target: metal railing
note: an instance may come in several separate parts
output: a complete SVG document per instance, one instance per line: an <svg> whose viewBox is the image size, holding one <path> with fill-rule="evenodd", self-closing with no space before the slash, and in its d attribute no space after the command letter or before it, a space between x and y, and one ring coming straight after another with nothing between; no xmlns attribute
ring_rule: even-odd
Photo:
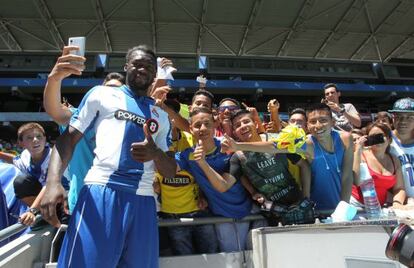
<svg viewBox="0 0 414 268"><path fill-rule="evenodd" d="M0 231L0 242L1 242L22 231L27 228L28 228L28 226L21 223L17 223L1 230ZM41 215L37 215L35 220L35 224L39 222L42 218Z"/></svg>
<svg viewBox="0 0 414 268"><path fill-rule="evenodd" d="M213 217L191 218L164 219L159 219L158 224L159 227L166 227L188 225L196 225L215 224L224 223L243 222L259 220L266 220L261 214L252 214L240 219L229 218L223 217ZM17 223L4 229L0 230L0 243L28 227L20 223ZM332 211L318 211L318 215L325 216L331 215ZM42 219L41 214L36 216L35 224Z"/></svg>

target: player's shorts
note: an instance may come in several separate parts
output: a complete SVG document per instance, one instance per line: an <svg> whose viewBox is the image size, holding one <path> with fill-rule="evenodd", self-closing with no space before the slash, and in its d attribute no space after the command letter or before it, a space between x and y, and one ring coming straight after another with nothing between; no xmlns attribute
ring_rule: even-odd
<svg viewBox="0 0 414 268"><path fill-rule="evenodd" d="M154 267L158 267L158 229L154 196L141 196L112 189L108 186L96 185L85 185L81 190L77 204L74 209L58 260L58 267Z"/></svg>

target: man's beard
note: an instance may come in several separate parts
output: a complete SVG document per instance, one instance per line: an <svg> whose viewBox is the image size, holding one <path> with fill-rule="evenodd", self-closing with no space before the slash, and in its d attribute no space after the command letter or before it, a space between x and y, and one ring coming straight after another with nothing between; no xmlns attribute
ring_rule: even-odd
<svg viewBox="0 0 414 268"><path fill-rule="evenodd" d="M153 82L148 80L150 79L145 80L145 82L143 81L136 81L135 77L130 78L129 76L128 79L128 85L133 91L139 95L146 95L149 87L152 83Z"/></svg>

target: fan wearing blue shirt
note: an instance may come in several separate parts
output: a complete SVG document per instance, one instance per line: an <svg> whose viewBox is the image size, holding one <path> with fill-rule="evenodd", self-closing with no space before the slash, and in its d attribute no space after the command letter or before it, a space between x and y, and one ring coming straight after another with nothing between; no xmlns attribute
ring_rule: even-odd
<svg viewBox="0 0 414 268"><path fill-rule="evenodd" d="M176 154L176 160L179 168L190 171L207 199L209 207L212 213L218 216L240 219L250 214L252 203L240 181L236 180L229 172L230 165L229 161L231 156L221 152L220 141L214 138L214 120L211 110L203 107L195 107L190 114L190 130L197 142L195 147ZM239 251L245 249L246 240L249 227L249 222L238 222L234 223L226 223L216 224L216 231L219 242L220 251L224 252Z"/></svg>

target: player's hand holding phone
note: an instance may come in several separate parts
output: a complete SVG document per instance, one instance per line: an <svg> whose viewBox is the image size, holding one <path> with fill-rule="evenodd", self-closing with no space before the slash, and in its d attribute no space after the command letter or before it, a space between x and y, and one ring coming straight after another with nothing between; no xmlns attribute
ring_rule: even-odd
<svg viewBox="0 0 414 268"><path fill-rule="evenodd" d="M69 45L63 48L62 55L58 58L56 63L48 77L56 81L61 81L65 78L71 75L81 75L83 70L86 68L84 64L86 60L84 56L85 50L85 37L75 37L73 38L69 38Z"/></svg>

